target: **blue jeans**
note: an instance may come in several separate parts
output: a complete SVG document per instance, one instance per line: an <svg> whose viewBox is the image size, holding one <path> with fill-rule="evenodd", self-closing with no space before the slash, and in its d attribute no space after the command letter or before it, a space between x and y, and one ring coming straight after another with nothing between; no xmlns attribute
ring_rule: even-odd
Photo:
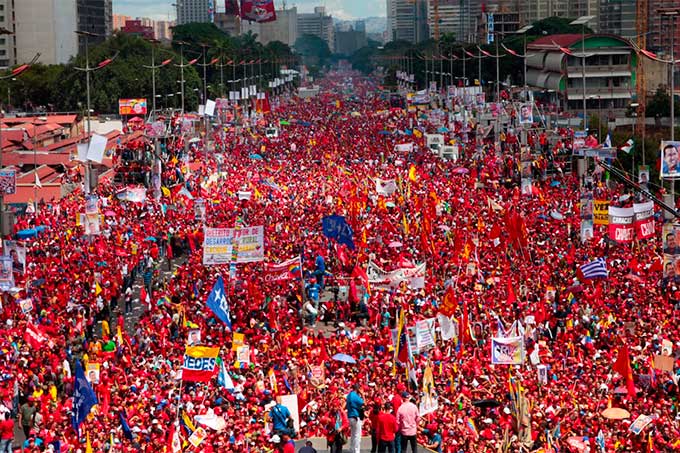
<svg viewBox="0 0 680 453"><path fill-rule="evenodd" d="M400 453L402 452L401 443L401 434L399 433L395 433L394 448L395 453Z"/></svg>
<svg viewBox="0 0 680 453"><path fill-rule="evenodd" d="M11 439L2 439L4 440L0 440L0 453L12 453L12 446L13 440Z"/></svg>

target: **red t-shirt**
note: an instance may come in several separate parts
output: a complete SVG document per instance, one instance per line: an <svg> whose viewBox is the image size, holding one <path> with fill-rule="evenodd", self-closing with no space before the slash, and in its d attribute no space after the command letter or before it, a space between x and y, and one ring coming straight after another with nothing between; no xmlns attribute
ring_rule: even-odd
<svg viewBox="0 0 680 453"><path fill-rule="evenodd" d="M295 453L295 445L293 441L291 440L283 446L283 448L282 452L285 453Z"/></svg>
<svg viewBox="0 0 680 453"><path fill-rule="evenodd" d="M395 435L397 431L397 423L396 418L393 414L385 412L381 412L378 416L377 421L376 433L378 440L387 441L392 441L395 439Z"/></svg>
<svg viewBox="0 0 680 453"><path fill-rule="evenodd" d="M0 422L0 439L5 440L10 440L14 438L14 420L11 419Z"/></svg>

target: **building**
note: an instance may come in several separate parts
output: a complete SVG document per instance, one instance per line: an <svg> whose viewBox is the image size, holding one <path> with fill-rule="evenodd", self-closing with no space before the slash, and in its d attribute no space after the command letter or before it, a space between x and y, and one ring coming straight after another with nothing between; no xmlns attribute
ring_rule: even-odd
<svg viewBox="0 0 680 453"><path fill-rule="evenodd" d="M14 65L16 61L14 53L15 48L13 35L0 35L0 69L6 69ZM0 0L0 27L4 28L11 31L14 29L14 25L12 21L13 8L12 6L13 0Z"/></svg>
<svg viewBox="0 0 680 453"><path fill-rule="evenodd" d="M595 32L598 32L599 28L599 19L601 7L601 0L570 0L568 3L568 17L575 19L584 16L593 16L593 19L586 25Z"/></svg>
<svg viewBox="0 0 680 453"><path fill-rule="evenodd" d="M457 40L468 42L476 41L478 36L478 29L480 22L480 3L476 0L439 0L437 9L435 3L430 0L427 10L427 20L429 37L434 37L435 33L435 16L438 12L439 20L439 30L440 36L446 34L451 34L455 36Z"/></svg>
<svg viewBox="0 0 680 453"><path fill-rule="evenodd" d="M527 0L521 3L521 24L529 24L546 18L555 16L560 17L570 17L569 3L562 0Z"/></svg>
<svg viewBox="0 0 680 453"><path fill-rule="evenodd" d="M334 26L332 16L326 15L325 7L315 7L313 13L302 13L297 15L297 37L304 35L312 35L317 36L324 40L328 45L330 50L334 48Z"/></svg>
<svg viewBox="0 0 680 453"><path fill-rule="evenodd" d="M336 30L335 33L335 46L334 44L335 53L347 56L351 56L353 53L367 45L367 36L365 31L359 31L350 26L349 30L345 31Z"/></svg>
<svg viewBox="0 0 680 453"><path fill-rule="evenodd" d="M676 61L680 56L680 16L670 17L662 15L661 12L668 10L672 10L680 12L680 2L677 0L648 0L649 16L647 27L650 32L647 38L648 49L650 49L661 54L669 55L672 39L672 31L674 30L674 53ZM675 23L673 27L673 20Z"/></svg>
<svg viewBox="0 0 680 453"><path fill-rule="evenodd" d="M153 21L154 34L158 40L165 41L172 41L172 29L175 25L175 21Z"/></svg>
<svg viewBox="0 0 680 453"><path fill-rule="evenodd" d="M114 14L112 18L112 27L114 32L117 31L121 30L125 25L128 20L132 20L133 18L134 17L124 15L116 14Z"/></svg>
<svg viewBox="0 0 680 453"><path fill-rule="evenodd" d="M125 25L120 32L132 35L139 36L146 39L155 39L155 34L153 26L143 24L142 20L128 20Z"/></svg>
<svg viewBox="0 0 680 453"><path fill-rule="evenodd" d="M183 0L175 2L177 14L177 24L181 25L189 23L207 23L212 22L210 14L211 0Z"/></svg>
<svg viewBox="0 0 680 453"><path fill-rule="evenodd" d="M216 13L214 18L216 26L221 30L231 36L237 36L241 31L241 21L240 16L231 14L221 13ZM277 13L277 20L278 18L278 11Z"/></svg>
<svg viewBox="0 0 680 453"><path fill-rule="evenodd" d="M79 37L79 51L84 54L85 48L85 39L87 39L90 45L101 43L111 36L113 31L113 23L112 0L77 0L77 16L78 14L77 30L89 32L98 36L94 37ZM15 0L15 4L20 3Z"/></svg>
<svg viewBox="0 0 680 453"><path fill-rule="evenodd" d="M14 2L14 9L13 13L14 21L12 28L14 32L13 38L14 50L14 55L13 59L15 63L23 63L31 61L36 54L41 53L40 62L44 64L65 64L78 53L78 40L75 32L78 28L77 0L23 0ZM1 36L9 41L9 37Z"/></svg>
<svg viewBox="0 0 680 453"><path fill-rule="evenodd" d="M599 31L603 33L608 33L630 38L636 37L637 31L636 25L637 11L637 0L601 0L599 19Z"/></svg>
<svg viewBox="0 0 680 453"><path fill-rule="evenodd" d="M428 24L428 4L427 0L387 0L387 42L394 41L405 41L413 43L424 41L429 37Z"/></svg>
<svg viewBox="0 0 680 453"><path fill-rule="evenodd" d="M614 35L600 34L586 35L583 43L581 34L567 34L542 37L529 44L528 49L530 56L527 61L527 81L529 85L538 89L553 90L558 94L565 110L579 113L583 108L583 68L580 56L583 44L588 56L585 63L586 103L588 109L605 109L609 112L626 110L630 105L636 88L635 84L637 56L626 39ZM569 49L574 55L568 55L561 51L560 47Z"/></svg>
<svg viewBox="0 0 680 453"><path fill-rule="evenodd" d="M250 31L257 35L257 41L265 45L273 41L280 41L292 47L299 36L298 31L298 18L297 7L276 11L277 20L265 23L258 23L246 21L241 21L241 33L247 33Z"/></svg>

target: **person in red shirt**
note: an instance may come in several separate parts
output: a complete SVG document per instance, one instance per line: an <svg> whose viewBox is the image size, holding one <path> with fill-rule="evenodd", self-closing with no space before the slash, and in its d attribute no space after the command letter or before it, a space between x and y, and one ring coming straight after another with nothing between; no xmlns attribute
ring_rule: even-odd
<svg viewBox="0 0 680 453"><path fill-rule="evenodd" d="M379 413L377 418L376 435L378 442L378 453L386 452L391 453L395 453L395 437L397 430L397 424L396 417L391 412L392 404L388 402L383 405L383 410Z"/></svg>
<svg viewBox="0 0 680 453"><path fill-rule="evenodd" d="M295 453L295 444L294 442L287 433L283 433L281 436L282 441L281 444L281 452L284 453Z"/></svg>
<svg viewBox="0 0 680 453"><path fill-rule="evenodd" d="M9 413L5 413L0 416L1 421L0 422L0 453L12 453L12 446L14 438L14 421L9 417Z"/></svg>

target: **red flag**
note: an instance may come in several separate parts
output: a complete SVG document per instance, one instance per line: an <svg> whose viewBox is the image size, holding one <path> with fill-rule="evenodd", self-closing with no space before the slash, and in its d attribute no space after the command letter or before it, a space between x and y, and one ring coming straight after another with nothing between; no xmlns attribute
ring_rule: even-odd
<svg viewBox="0 0 680 453"><path fill-rule="evenodd" d="M354 278L359 278L367 289L370 288L368 275L367 274L365 270L358 266L355 266L352 272L351 277Z"/></svg>
<svg viewBox="0 0 680 453"><path fill-rule="evenodd" d="M462 315L460 325L460 333L459 335L461 347L461 353L465 343L469 336L469 318L468 313L467 300L463 297Z"/></svg>
<svg viewBox="0 0 680 453"><path fill-rule="evenodd" d="M16 76L20 74L26 70L30 67L28 64L24 64L24 65L19 66L12 71L12 76Z"/></svg>
<svg viewBox="0 0 680 453"><path fill-rule="evenodd" d="M28 325L24 333L24 339L31 348L36 350L41 348L43 344L48 340L41 328L37 326Z"/></svg>
<svg viewBox="0 0 680 453"><path fill-rule="evenodd" d="M508 293L507 304L512 304L517 302L517 299L513 288L512 281L509 279L507 283L507 289Z"/></svg>
<svg viewBox="0 0 680 453"><path fill-rule="evenodd" d="M627 345L623 345L619 350L617 359L612 368L614 371L618 372L621 376L625 378L626 382L626 386L628 391L628 396L632 398L635 396L635 388L633 378L632 369L630 363L630 359Z"/></svg>
<svg viewBox="0 0 680 453"><path fill-rule="evenodd" d="M456 304L455 298L453 290L453 285L449 285L446 290L443 300L439 308L439 312L443 314L448 317L450 317L455 314Z"/></svg>

